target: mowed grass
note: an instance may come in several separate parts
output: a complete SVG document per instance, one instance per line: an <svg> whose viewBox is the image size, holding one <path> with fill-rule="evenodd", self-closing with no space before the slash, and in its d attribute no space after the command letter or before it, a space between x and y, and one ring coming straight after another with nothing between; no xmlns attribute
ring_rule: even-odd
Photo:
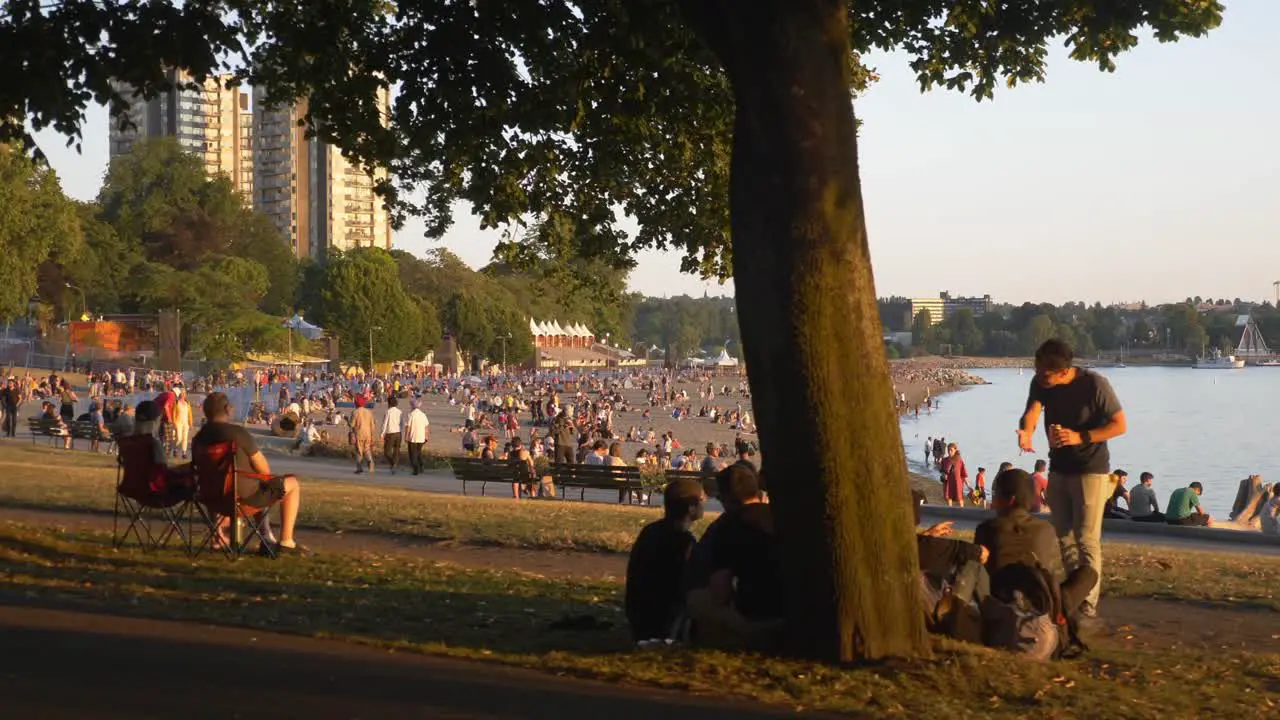
<svg viewBox="0 0 1280 720"><path fill-rule="evenodd" d="M505 498L455 496L320 480L305 480L300 526L313 530L391 534L429 540L495 547L625 554L642 526L658 517L659 509L568 501L515 501ZM1251 553L1248 549L1231 553L1109 543L1105 544L1104 593L1111 596L1181 600L1280 610L1280 556ZM0 507L102 512L112 510L115 460L109 456L11 444L0 446ZM694 530L699 533L711 519L709 515ZM972 539L962 532L956 537Z"/></svg>
<svg viewBox="0 0 1280 720"><path fill-rule="evenodd" d="M939 641L930 659L842 667L750 655L680 649L634 650L627 641L618 583L595 580L553 580L521 573L474 569L395 556L331 553L307 559L288 558L274 561L251 557L232 563L215 556L192 560L178 552L113 551L106 533L63 531L7 521L0 524L0 595L111 613L190 620L338 639L406 651L491 661L562 674L842 712L861 717L1072 718L1275 717L1280 710L1280 655L1203 652L1181 648L1162 652L1101 649L1081 661L1038 664L987 649ZM554 630L555 621L578 614L595 617L597 630Z"/></svg>
<svg viewBox="0 0 1280 720"><path fill-rule="evenodd" d="M300 526L331 531L399 534L428 539L494 546L538 549L625 552L641 528L660 515L660 509L550 500L516 501L506 498L454 496L304 478ZM111 511L115 478L115 460L112 456L57 450L44 446L0 445L0 506L81 511Z"/></svg>

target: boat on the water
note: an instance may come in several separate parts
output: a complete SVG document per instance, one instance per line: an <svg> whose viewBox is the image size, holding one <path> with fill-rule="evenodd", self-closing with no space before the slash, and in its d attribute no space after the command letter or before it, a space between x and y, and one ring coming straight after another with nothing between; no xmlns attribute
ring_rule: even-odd
<svg viewBox="0 0 1280 720"><path fill-rule="evenodd" d="M1261 367L1280 367L1280 359L1269 359L1258 362L1257 365Z"/></svg>
<svg viewBox="0 0 1280 720"><path fill-rule="evenodd" d="M1245 367L1245 361L1232 355L1225 355L1219 350L1215 348L1207 355L1198 356L1193 366L1196 369L1241 369Z"/></svg>

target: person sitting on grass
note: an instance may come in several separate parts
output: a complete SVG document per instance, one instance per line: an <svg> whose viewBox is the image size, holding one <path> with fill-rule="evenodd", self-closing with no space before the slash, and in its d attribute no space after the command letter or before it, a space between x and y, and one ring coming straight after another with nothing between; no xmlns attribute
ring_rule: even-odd
<svg viewBox="0 0 1280 720"><path fill-rule="evenodd" d="M1200 497L1203 491L1201 482L1192 482L1188 487L1175 489L1169 499L1166 515L1166 522L1171 525L1210 527L1214 524L1211 516L1204 512L1200 503Z"/></svg>
<svg viewBox="0 0 1280 720"><path fill-rule="evenodd" d="M664 517L649 524L642 529L630 551L627 567L624 606L634 642L665 640L673 637L676 623L683 613L684 605L681 583L686 563L696 540L689 528L703 516L705 495L701 482L686 478L670 482L664 490Z"/></svg>
<svg viewBox="0 0 1280 720"><path fill-rule="evenodd" d="M1038 495L1035 479L1024 470L1014 468L1002 472L994 479L992 505L998 517L982 522L975 531L975 542L987 550L986 568L992 578L1011 565L1018 564L1042 568L1048 575L1052 583L1060 588L1064 613L1074 617L1100 577L1096 569L1085 565L1067 577L1055 531L1051 523L1032 514L1030 510Z"/></svg>
<svg viewBox="0 0 1280 720"><path fill-rule="evenodd" d="M231 423L231 405L226 395L220 392L213 392L204 399L203 408L206 423L192 440L193 458L202 455L205 447L219 443L232 442L237 446L236 466L241 472L254 473L269 478L264 480L253 477L237 477L237 492L243 505L256 510L264 521L271 506L278 503L281 509L281 537L273 549L279 554L307 555L310 551L295 542L294 531L300 504L300 486L294 475L272 476L268 463L252 435L244 427ZM219 541L227 542L220 529ZM264 534L271 543L270 531L266 530Z"/></svg>
<svg viewBox="0 0 1280 720"><path fill-rule="evenodd" d="M980 642L980 629L976 623L977 607L990 592L989 576L984 566L988 558L988 550L980 545L950 538L953 522L945 521L918 532L916 537L919 563L924 584L922 597L927 624L930 631L974 642ZM925 497L919 490L912 490L915 525L920 525ZM968 607L973 611L967 614L958 611Z"/></svg>
<svg viewBox="0 0 1280 720"><path fill-rule="evenodd" d="M777 642L784 610L784 587L779 552L770 506L765 502L758 475L749 465L734 463L716 475L717 495L725 510L708 528L691 553L685 579L687 608L692 623L691 638L697 644L728 649L767 649Z"/></svg>

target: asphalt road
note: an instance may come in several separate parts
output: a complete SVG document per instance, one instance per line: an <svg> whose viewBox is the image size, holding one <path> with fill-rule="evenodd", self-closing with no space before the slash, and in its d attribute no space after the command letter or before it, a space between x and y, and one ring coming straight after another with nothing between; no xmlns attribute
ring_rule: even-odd
<svg viewBox="0 0 1280 720"><path fill-rule="evenodd" d="M608 718L612 720L731 720L796 717L794 710L712 700L684 694L571 679L495 665L395 653L355 645L246 630L78 612L0 605L0 718L50 720L96 718L301 718L314 719L407 718L501 720L532 718Z"/></svg>

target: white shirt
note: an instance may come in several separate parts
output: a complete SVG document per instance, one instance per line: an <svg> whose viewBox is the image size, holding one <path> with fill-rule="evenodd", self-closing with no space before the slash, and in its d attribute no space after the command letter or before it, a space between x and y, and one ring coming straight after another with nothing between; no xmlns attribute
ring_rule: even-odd
<svg viewBox="0 0 1280 720"><path fill-rule="evenodd" d="M594 465L592 466L606 465L605 458L594 451L587 455L584 461L584 465Z"/></svg>
<svg viewBox="0 0 1280 720"><path fill-rule="evenodd" d="M407 436L407 442L412 443L425 443L427 439L427 434L429 426L429 420L425 413L420 409L414 409L409 413L405 428L405 432Z"/></svg>
<svg viewBox="0 0 1280 720"><path fill-rule="evenodd" d="M402 426L402 411L396 407L392 407L387 410L382 427L381 434L384 435L396 433L400 433Z"/></svg>

